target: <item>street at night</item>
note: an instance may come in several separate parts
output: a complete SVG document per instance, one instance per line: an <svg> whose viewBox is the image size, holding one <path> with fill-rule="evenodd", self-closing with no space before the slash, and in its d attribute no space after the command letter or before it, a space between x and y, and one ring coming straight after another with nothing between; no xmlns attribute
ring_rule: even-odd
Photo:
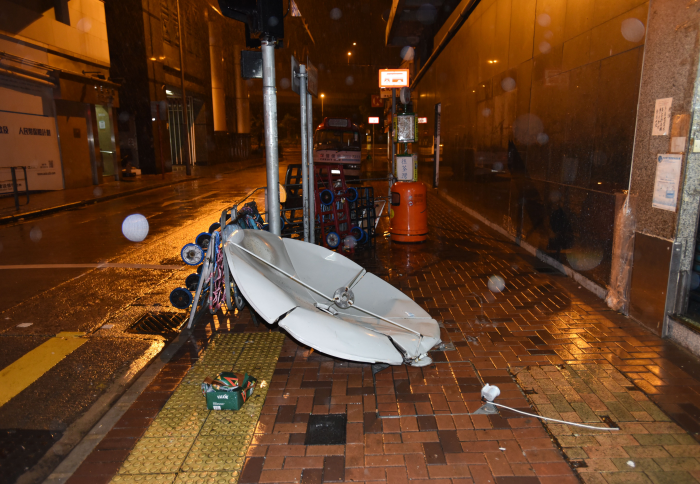
<svg viewBox="0 0 700 484"><path fill-rule="evenodd" d="M258 483L627 484L700 483L700 97L700 4L686 0L164 0L0 0L0 484Z"/></svg>

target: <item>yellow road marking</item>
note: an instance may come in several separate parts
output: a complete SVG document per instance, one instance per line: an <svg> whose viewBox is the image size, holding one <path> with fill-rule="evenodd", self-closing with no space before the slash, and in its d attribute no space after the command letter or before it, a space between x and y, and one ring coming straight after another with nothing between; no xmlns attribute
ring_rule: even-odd
<svg viewBox="0 0 700 484"><path fill-rule="evenodd" d="M39 378L68 355L88 341L82 332L61 332L31 351L0 371L0 406L5 404Z"/></svg>

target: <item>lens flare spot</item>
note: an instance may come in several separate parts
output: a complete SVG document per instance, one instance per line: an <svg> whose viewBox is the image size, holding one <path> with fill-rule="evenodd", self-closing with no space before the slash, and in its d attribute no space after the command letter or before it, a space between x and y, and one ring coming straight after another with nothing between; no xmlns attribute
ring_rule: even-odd
<svg viewBox="0 0 700 484"><path fill-rule="evenodd" d="M496 275L492 275L488 277L488 282L487 284L490 291L500 293L505 289L505 281L503 277Z"/></svg>
<svg viewBox="0 0 700 484"><path fill-rule="evenodd" d="M331 19L335 20L339 20L342 16L342 11L338 8L334 8L330 11L330 15Z"/></svg>
<svg viewBox="0 0 700 484"><path fill-rule="evenodd" d="M147 218L140 214L132 214L125 218L122 224L122 233L127 239L133 242L141 242L147 237L149 230L149 224Z"/></svg>

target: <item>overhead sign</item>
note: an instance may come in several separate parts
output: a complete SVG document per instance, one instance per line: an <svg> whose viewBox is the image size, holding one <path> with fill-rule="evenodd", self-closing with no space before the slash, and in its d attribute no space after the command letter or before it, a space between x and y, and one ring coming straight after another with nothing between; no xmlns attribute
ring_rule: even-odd
<svg viewBox="0 0 700 484"><path fill-rule="evenodd" d="M307 92L311 94L315 97L318 97L318 69L313 65L307 56Z"/></svg>
<svg viewBox="0 0 700 484"><path fill-rule="evenodd" d="M374 107L382 107L383 105L382 97L379 95L372 95L371 98L371 106Z"/></svg>
<svg viewBox="0 0 700 484"><path fill-rule="evenodd" d="M418 124L427 124L428 122L428 118L426 117L419 117L418 120Z"/></svg>
<svg viewBox="0 0 700 484"><path fill-rule="evenodd" d="M379 124L379 117L369 117L368 120L368 124Z"/></svg>
<svg viewBox="0 0 700 484"><path fill-rule="evenodd" d="M298 76L300 72L299 64L295 57L292 54L291 59L291 68L292 72L291 79L291 87L293 92L300 94L300 79Z"/></svg>
<svg viewBox="0 0 700 484"><path fill-rule="evenodd" d="M409 85L409 69L386 69L379 71L379 87L391 88L408 87Z"/></svg>

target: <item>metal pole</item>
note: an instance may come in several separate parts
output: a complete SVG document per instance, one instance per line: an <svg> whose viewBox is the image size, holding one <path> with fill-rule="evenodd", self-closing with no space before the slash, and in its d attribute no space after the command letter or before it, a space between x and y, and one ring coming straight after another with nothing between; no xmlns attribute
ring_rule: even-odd
<svg viewBox="0 0 700 484"><path fill-rule="evenodd" d="M308 162L309 192L308 202L309 224L309 243L315 243L315 194L314 167L313 144L313 114L312 95L307 92L307 122L308 132L307 136L308 150Z"/></svg>
<svg viewBox="0 0 700 484"><path fill-rule="evenodd" d="M190 150L190 139L189 124L188 109L185 82L185 63L184 50L183 46L185 42L184 31L182 27L180 5L179 0L176 0L178 19L178 27L180 40L179 44L180 64L181 86L182 94L183 116L186 135L183 139L183 151L185 152L185 156L184 160L186 168L186 175L191 175L192 173Z"/></svg>
<svg viewBox="0 0 700 484"><path fill-rule="evenodd" d="M18 212L19 210L18 185L16 175L15 168L16 167L10 167L11 171L12 180L13 186L13 191L16 209Z"/></svg>
<svg viewBox="0 0 700 484"><path fill-rule="evenodd" d="M161 169L162 179L165 179L165 173L164 160L163 147L164 137L162 133L161 124L160 111L161 109L160 102L157 102L157 125L159 141L160 163Z"/></svg>
<svg viewBox="0 0 700 484"><path fill-rule="evenodd" d="M375 161L375 152L374 147L375 149L376 140L374 134L374 123L372 126L372 162L374 165Z"/></svg>
<svg viewBox="0 0 700 484"><path fill-rule="evenodd" d="M298 75L300 81L299 85L300 105L301 135L302 171L302 183L303 215L303 227L304 241L309 242L309 224L308 201L309 203L308 191L309 187L308 180L308 149L307 136L308 132L307 125L307 77L305 65L299 65L300 71Z"/></svg>
<svg viewBox="0 0 700 484"><path fill-rule="evenodd" d="M393 178L395 170L396 145L394 141L394 123L396 116L396 88L392 88L392 115L390 127L391 143L391 168L392 166L390 177L391 181L390 184L393 184Z"/></svg>
<svg viewBox="0 0 700 484"><path fill-rule="evenodd" d="M281 236L281 224L279 186L278 132L277 127L277 100L275 84L275 40L263 40L261 48L263 59L263 92L264 122L266 157L268 208L267 219L271 233Z"/></svg>

